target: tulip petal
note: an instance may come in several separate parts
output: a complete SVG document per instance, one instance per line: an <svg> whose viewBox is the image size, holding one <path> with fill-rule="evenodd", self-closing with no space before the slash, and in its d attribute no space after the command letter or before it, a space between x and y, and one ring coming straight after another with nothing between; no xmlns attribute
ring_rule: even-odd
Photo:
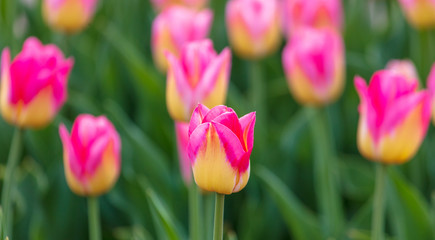
<svg viewBox="0 0 435 240"><path fill-rule="evenodd" d="M254 141L254 129L256 121L256 112L251 112L240 118L239 121L241 125L243 132L243 137L244 141L242 141L246 144L245 148L248 150L246 151L251 151L253 147Z"/></svg>
<svg viewBox="0 0 435 240"><path fill-rule="evenodd" d="M238 169L241 161L246 152L243 147L241 142L237 135L226 126L222 124L215 122L211 123L214 128L218 136L222 146L225 151L227 160L229 161L234 168L242 172L243 172L247 169Z"/></svg>
<svg viewBox="0 0 435 240"><path fill-rule="evenodd" d="M234 110L228 107L223 105L218 105L220 106L213 107L204 117L203 122L210 122L214 120L217 117L222 114L226 112L234 112Z"/></svg>
<svg viewBox="0 0 435 240"><path fill-rule="evenodd" d="M227 112L223 113L215 118L214 118L212 122L221 124L225 126L235 134L238 138L240 142L240 143L244 143L242 128L239 122L239 120L237 114L233 111L229 111L231 112ZM242 144L244 148L244 146L246 144ZM244 150L247 151L247 149Z"/></svg>
<svg viewBox="0 0 435 240"><path fill-rule="evenodd" d="M190 119L189 130L188 135L190 136L195 129L203 122L204 117L210 110L205 106L199 103L197 107L194 110Z"/></svg>
<svg viewBox="0 0 435 240"><path fill-rule="evenodd" d="M210 123L205 123L198 125L190 135L189 133L189 142L187 147L188 151L188 155L193 166L195 162L198 154L198 153L203 146L207 145L206 138L208 132L210 127Z"/></svg>
<svg viewBox="0 0 435 240"><path fill-rule="evenodd" d="M187 151L187 146L189 141L188 132L189 128L189 124L182 122L175 122L175 128L177 144L177 148L179 155L179 164L183 179L185 181L186 185L189 185L191 181L192 175L192 171L190 159L189 159Z"/></svg>

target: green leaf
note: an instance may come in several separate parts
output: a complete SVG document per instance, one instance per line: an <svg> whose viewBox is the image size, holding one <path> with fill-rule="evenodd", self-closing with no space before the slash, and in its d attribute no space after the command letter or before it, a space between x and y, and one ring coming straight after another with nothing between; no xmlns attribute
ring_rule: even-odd
<svg viewBox="0 0 435 240"><path fill-rule="evenodd" d="M393 169L389 169L389 174L390 180L388 183L388 199L387 206L393 231L398 240L403 240L414 239L425 240L434 239L434 233L431 224L428 206L420 192L413 186L407 183L406 181L398 172Z"/></svg>
<svg viewBox="0 0 435 240"><path fill-rule="evenodd" d="M278 179L275 175L266 168L262 166L257 166L254 170L254 172L264 184L266 189L275 201L283 216L288 226L290 233L298 240L310 240L323 239L322 236L318 220L293 194L282 181Z"/></svg>
<svg viewBox="0 0 435 240"><path fill-rule="evenodd" d="M302 132L307 128L305 128L314 115L314 111L310 111L309 109L305 108L301 108L296 114L295 113L284 128L281 139L281 149L284 151L291 152L293 148L297 146L297 142L299 141L299 137Z"/></svg>
<svg viewBox="0 0 435 240"><path fill-rule="evenodd" d="M159 234L159 239L169 239L173 240L186 239L185 234L180 230L182 229L179 224L177 224L173 217L165 206L163 202L157 195L149 186L148 181L142 177L139 181L142 188L149 200L148 202L151 211L154 216L153 217L156 226ZM165 230L162 232L161 230Z"/></svg>

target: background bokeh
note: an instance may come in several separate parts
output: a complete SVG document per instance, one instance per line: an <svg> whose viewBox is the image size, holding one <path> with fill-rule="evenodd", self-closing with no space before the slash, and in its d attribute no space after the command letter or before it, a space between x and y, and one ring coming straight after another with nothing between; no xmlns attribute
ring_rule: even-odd
<svg viewBox="0 0 435 240"><path fill-rule="evenodd" d="M62 122L69 127L79 113L104 114L114 123L122 138L122 168L119 180L114 189L100 198L103 239L188 239L188 225L187 190L182 180L178 164L173 123L166 110L165 95L165 76L157 71L152 61L150 45L151 22L156 15L148 0L100 0L93 22L82 32L72 36L65 36L51 31L42 20L39 0L2 0L0 4L0 49L10 45L14 57L20 50L23 42L29 36L36 36L44 43L56 43L67 56L74 56L75 62L69 81L68 101L52 124L41 130L25 131L25 147L16 177L19 189L13 194L16 205L14 224L14 239L87 239L88 228L86 199L75 195L68 188L63 172L62 149L57 126ZM259 117L256 128L254 149L251 158L251 178L246 188L239 193L228 196L225 203L225 232L228 239L322 239L317 233L323 230L322 217L318 210L318 186L314 182L313 159L320 149L312 147L318 138L327 140L319 143L338 164L331 170L336 178L344 215L344 225L341 229L340 239L370 239L371 210L374 181L374 164L362 158L356 149L357 109L359 100L353 85L353 77L358 74L368 80L373 72L383 68L390 59L410 59L415 63L423 87L435 56L435 31L415 31L406 21L396 0L343 0L345 19L343 35L346 47L346 88L340 100L320 111L298 105L289 93L282 67L281 54L285 41L276 53L260 61L252 62L240 59L234 53L227 104L240 115L256 110ZM435 134L433 125L416 157L408 163L390 169L387 187L387 233L395 239L435 239L435 156ZM228 45L224 15L226 1L210 0L214 14L213 26L210 36L218 53ZM14 128L0 119L0 177L2 179ZM309 124L320 117L330 130L323 138ZM204 216L213 215L213 196L204 196ZM209 217L205 217L205 230L209 229Z"/></svg>

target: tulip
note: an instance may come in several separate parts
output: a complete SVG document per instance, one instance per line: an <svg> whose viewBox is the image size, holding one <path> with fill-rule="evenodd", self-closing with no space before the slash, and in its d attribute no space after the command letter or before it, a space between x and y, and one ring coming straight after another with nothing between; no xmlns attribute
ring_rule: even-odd
<svg viewBox="0 0 435 240"><path fill-rule="evenodd" d="M278 3L276 0L231 0L227 3L226 10L226 23L230 42L235 52L239 55L245 58L261 58L275 51L279 46L281 40L280 21L280 17Z"/></svg>
<svg viewBox="0 0 435 240"><path fill-rule="evenodd" d="M387 64L386 69L394 72L405 77L408 81L413 82L417 82L417 84L419 83L418 76L416 69L412 61L408 60L390 60Z"/></svg>
<svg viewBox="0 0 435 240"><path fill-rule="evenodd" d="M189 123L179 122L175 122L175 128L176 138L180 164L180 168L184 182L188 185L190 184L192 176L192 173L190 161L187 151L187 147L189 139L188 134L189 127Z"/></svg>
<svg viewBox="0 0 435 240"><path fill-rule="evenodd" d="M71 34L82 30L88 25L92 18L94 14L98 0L43 0L42 6L43 16L47 24L55 30Z"/></svg>
<svg viewBox="0 0 435 240"><path fill-rule="evenodd" d="M21 128L38 128L49 124L66 100L67 94L67 83L68 77L73 65L73 58L65 59L61 51L54 45L42 45L40 41L34 37L30 37L25 42L22 51L10 63L10 52L7 47L2 51L1 62L1 74L0 107L1 113L6 121Z"/></svg>
<svg viewBox="0 0 435 240"><path fill-rule="evenodd" d="M339 97L343 91L345 72L344 48L341 36L334 31L326 29L310 29L306 28L300 30L295 33L285 48L283 54L283 64L290 90L296 99L302 104L319 105L330 103Z"/></svg>
<svg viewBox="0 0 435 240"><path fill-rule="evenodd" d="M381 162L387 164L400 164L406 162L415 155L426 134L430 119L431 109L430 95L427 90L417 91L418 83L415 78L412 82L405 76L396 72L388 70L381 70L374 74L368 87L364 80L360 77L355 77L355 86L362 102L359 107L360 117L357 136L358 148L362 155L371 160Z"/></svg>
<svg viewBox="0 0 435 240"><path fill-rule="evenodd" d="M208 2L208 0L151 0L151 2L157 10L162 10L174 5L180 5L193 9L200 9L204 7Z"/></svg>
<svg viewBox="0 0 435 240"><path fill-rule="evenodd" d="M187 150L191 161L195 182L203 190L215 192L222 194L230 194L242 190L246 185L248 181L250 172L250 156L252 151L254 139L254 129L256 116L254 111L244 116L239 119L233 109L222 105L209 109L200 103L192 115L189 127L189 141Z"/></svg>
<svg viewBox="0 0 435 240"><path fill-rule="evenodd" d="M165 55L166 50L178 57L184 45L192 41L204 39L208 36L212 21L213 15L212 11L208 9L199 12L184 7L174 6L165 10L156 17L152 24L152 34L151 45L155 64L163 73L167 68L167 61Z"/></svg>
<svg viewBox="0 0 435 240"><path fill-rule="evenodd" d="M434 125L435 123L435 62L432 66L427 82L427 86L431 96L432 108L432 112L433 116L432 118Z"/></svg>
<svg viewBox="0 0 435 240"><path fill-rule="evenodd" d="M402 9L407 19L415 28L422 29L433 28L435 25L435 0L399 0Z"/></svg>
<svg viewBox="0 0 435 240"><path fill-rule="evenodd" d="M106 192L112 188L118 178L120 172L121 162L120 156L121 144L120 138L116 130L110 121L104 116L95 117L91 115L83 114L78 116L73 125L71 135L63 124L59 127L59 133L63 144L64 154L64 165L67 182L71 190L78 195L87 196L97 196Z"/></svg>
<svg viewBox="0 0 435 240"><path fill-rule="evenodd" d="M172 53L167 53L169 68L167 76L166 98L168 111L174 120L188 122L193 111L197 104L201 103L210 108L224 103L226 98L231 64L231 53L228 48L224 49L219 55L214 51L212 42L208 39L187 44L182 51L180 59L177 59Z"/></svg>
<svg viewBox="0 0 435 240"><path fill-rule="evenodd" d="M324 28L329 28L337 31L341 31L343 20L343 16L341 0L283 0L283 25L284 31L288 36L301 27Z"/></svg>

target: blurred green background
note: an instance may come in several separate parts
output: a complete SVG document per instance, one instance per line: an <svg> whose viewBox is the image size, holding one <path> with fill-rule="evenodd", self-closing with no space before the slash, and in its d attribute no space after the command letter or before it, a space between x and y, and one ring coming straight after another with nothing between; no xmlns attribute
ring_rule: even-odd
<svg viewBox="0 0 435 240"><path fill-rule="evenodd" d="M188 239L188 193L179 172L173 123L166 110L165 95L165 76L157 71L152 62L150 44L151 23L156 14L147 0L101 0L93 21L84 32L71 36L65 36L51 31L42 20L39 0L0 0L0 50L9 45L15 57L27 36L36 36L44 43L56 43L67 56L74 56L75 62L69 81L68 101L52 124L42 130L25 130L24 150L16 177L18 188L14 193L15 208L14 239L88 239L86 199L75 195L68 188L63 172L62 149L57 127L62 121L69 127L79 113L104 114L114 123L122 138L122 173L114 189L100 198L103 239ZM284 39L279 51L267 58L254 63L241 59L234 55L227 104L240 115L257 110L258 120L256 127L254 148L251 158L251 178L246 188L241 192L227 196L225 204L225 239L370 239L371 214L374 179L374 164L362 158L356 149L357 109L359 101L353 85L353 77L358 74L368 80L374 71L384 68L388 60L408 58L415 62L423 87L435 56L435 31L416 31L408 25L396 0L344 0L343 4L345 13L344 37L346 48L346 88L339 101L321 110L304 107L297 104L289 93L282 67L281 56ZM427 137L416 157L408 163L390 168L387 186L387 219L386 230L391 239L435 239L435 160L435 133L432 125ZM211 0L210 5L214 12L214 21L210 36L218 53L229 44L226 34L224 15L226 1ZM4 177L4 169L14 128L0 119L0 178ZM205 196L203 200L204 230L211 229L209 216L213 213L213 196ZM335 201L339 214L332 219L321 207L327 201ZM329 184L335 187L337 195L331 199L323 199L321 192ZM316 158L323 158L326 165L315 168ZM325 131L316 131L323 123ZM315 180L327 176L325 181Z"/></svg>

